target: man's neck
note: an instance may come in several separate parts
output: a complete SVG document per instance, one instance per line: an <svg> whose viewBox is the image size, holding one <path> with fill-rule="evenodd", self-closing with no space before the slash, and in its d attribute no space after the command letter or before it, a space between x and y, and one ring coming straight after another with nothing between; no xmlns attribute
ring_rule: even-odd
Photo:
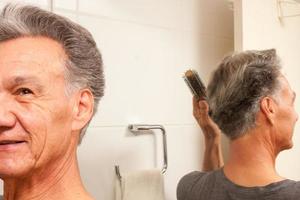
<svg viewBox="0 0 300 200"><path fill-rule="evenodd" d="M47 200L53 199L62 200L75 200L79 199L86 200L90 200L92 199L86 191L81 181L79 173L78 165L75 153L71 155L59 164L54 165L46 170L41 171L31 176L21 179L4 179L4 199L7 200L42 200L40 199Z"/></svg>
<svg viewBox="0 0 300 200"><path fill-rule="evenodd" d="M224 165L224 172L227 178L228 178L233 182L239 185L248 187L257 186L264 186L274 182L284 180L284 178L278 175L275 168L275 161L279 151L276 147L271 138L267 138L261 137L255 133L251 133L232 141L231 140L229 157L228 162Z"/></svg>

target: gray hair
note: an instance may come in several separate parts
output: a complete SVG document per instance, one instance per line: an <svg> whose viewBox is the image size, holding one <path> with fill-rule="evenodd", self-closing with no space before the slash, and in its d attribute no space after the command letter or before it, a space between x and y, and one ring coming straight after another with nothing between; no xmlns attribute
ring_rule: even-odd
<svg viewBox="0 0 300 200"><path fill-rule="evenodd" d="M91 34L84 28L68 19L37 7L25 5L26 6L7 4L0 14L0 42L27 36L32 37L47 37L61 44L67 56L67 60L64 61L67 93L68 95L72 91L84 88L88 88L93 94L95 103L93 109L95 115L100 98L104 95L104 82L103 67L101 55ZM81 139L84 134L88 125L88 123L81 131Z"/></svg>
<svg viewBox="0 0 300 200"><path fill-rule="evenodd" d="M256 115L260 107L260 101L262 97L269 96L273 97L276 101L276 94L280 85L278 79L281 73L280 71L281 67L279 59L274 48L269 50L259 51L247 51L233 54L224 58L214 73L207 89L209 102L211 110L211 116L213 119L219 126L223 133L227 135L231 139L235 139L244 135L247 131L255 126Z"/></svg>

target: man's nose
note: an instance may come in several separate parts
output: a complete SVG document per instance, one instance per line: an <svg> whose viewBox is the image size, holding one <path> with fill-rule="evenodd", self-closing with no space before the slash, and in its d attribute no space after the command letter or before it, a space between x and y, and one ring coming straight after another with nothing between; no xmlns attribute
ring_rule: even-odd
<svg viewBox="0 0 300 200"><path fill-rule="evenodd" d="M13 105L12 106L12 101L6 98L1 95L0 96L0 128L8 128L14 126L16 122L16 117L12 111Z"/></svg>

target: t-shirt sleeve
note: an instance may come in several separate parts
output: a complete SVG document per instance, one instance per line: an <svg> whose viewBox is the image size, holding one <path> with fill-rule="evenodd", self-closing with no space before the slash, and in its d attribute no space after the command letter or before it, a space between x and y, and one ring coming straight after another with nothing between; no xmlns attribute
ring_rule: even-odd
<svg viewBox="0 0 300 200"><path fill-rule="evenodd" d="M188 200L188 195L191 191L196 182L206 173L203 172L195 171L188 174L183 177L182 177L177 186L177 200Z"/></svg>

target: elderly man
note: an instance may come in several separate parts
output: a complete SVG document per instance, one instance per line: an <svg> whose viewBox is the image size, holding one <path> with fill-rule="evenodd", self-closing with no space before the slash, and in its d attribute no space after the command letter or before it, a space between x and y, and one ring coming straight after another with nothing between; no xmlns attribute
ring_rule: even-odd
<svg viewBox="0 0 300 200"><path fill-rule="evenodd" d="M294 126L298 116L294 108L295 95L288 82L280 70L280 65L275 50L266 50L264 51L248 51L232 55L225 58L214 73L208 87L208 97L213 119L225 135L230 138L230 147L229 158L226 164L220 169L208 172L193 172L182 178L178 185L177 194L178 200L275 200L300 199L300 182L289 180L279 175L275 169L275 159L280 152L293 146L292 139ZM209 144L206 163L210 164L206 170L217 168L221 161L216 155L220 155L219 144L219 129L210 119L207 114L209 106L203 101L194 104L194 114L203 130Z"/></svg>
<svg viewBox="0 0 300 200"><path fill-rule="evenodd" d="M17 6L7 5L0 14L0 100L1 104L0 115L0 176L4 183L4 200L50 199L65 200L85 200L93 199L84 188L79 173L76 152L77 146L81 139L89 122L96 110L99 100L103 95L104 82L101 56L91 35L87 30L63 17L31 6Z"/></svg>

